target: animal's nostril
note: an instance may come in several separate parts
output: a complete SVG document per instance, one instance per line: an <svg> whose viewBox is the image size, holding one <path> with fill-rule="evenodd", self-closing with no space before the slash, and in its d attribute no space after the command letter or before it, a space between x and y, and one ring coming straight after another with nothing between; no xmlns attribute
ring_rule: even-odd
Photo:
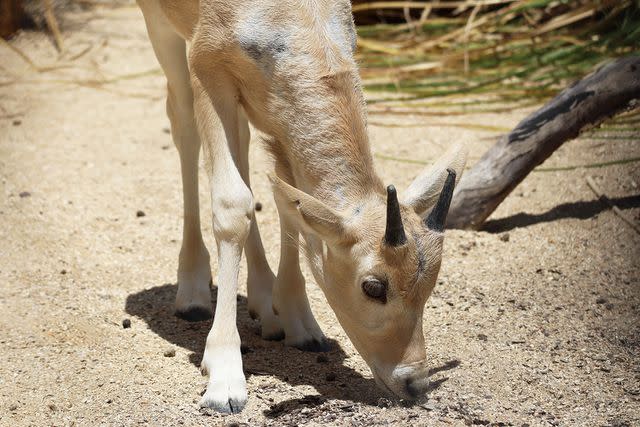
<svg viewBox="0 0 640 427"><path fill-rule="evenodd" d="M428 387L428 377L421 377L417 378L413 377L408 377L405 381L405 389L407 393L411 398L416 399L420 397L424 394Z"/></svg>

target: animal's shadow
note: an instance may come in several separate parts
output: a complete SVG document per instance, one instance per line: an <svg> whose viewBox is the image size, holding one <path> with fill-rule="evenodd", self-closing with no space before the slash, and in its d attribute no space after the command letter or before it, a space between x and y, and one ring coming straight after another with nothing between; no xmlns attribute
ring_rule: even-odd
<svg viewBox="0 0 640 427"><path fill-rule="evenodd" d="M379 397L385 396L377 387L373 379L366 378L343 363L348 357L336 340L330 340L331 350L326 353L305 352L284 346L283 342L265 341L260 336L259 323L251 319L248 313L246 297L238 295L238 328L242 342L244 371L248 378L253 375L272 375L293 386L300 385L311 385L325 398L332 399L349 400L369 405L376 405ZM126 312L145 321L153 332L173 344L191 351L188 359L196 366L200 365L207 335L213 321L190 322L174 317L174 302L177 286L173 284L165 284L128 295L125 308ZM286 406L287 410L280 410L275 414L264 413L268 416L278 416L298 406L309 405L304 399L296 399L278 404L282 408ZM453 360L442 366L430 370L430 374L457 367L460 362ZM448 378L443 378L432 383L429 391L437 388ZM214 286L212 290L212 303L214 308L218 288Z"/></svg>

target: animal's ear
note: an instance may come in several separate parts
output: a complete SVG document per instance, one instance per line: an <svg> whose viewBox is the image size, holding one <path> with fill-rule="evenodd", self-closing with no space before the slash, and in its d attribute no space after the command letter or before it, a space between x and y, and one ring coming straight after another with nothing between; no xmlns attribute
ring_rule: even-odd
<svg viewBox="0 0 640 427"><path fill-rule="evenodd" d="M268 175L273 187L274 195L279 211L293 222L302 230L317 236L324 241L334 244L346 242L352 240L353 234L347 227L345 219L339 213L312 196L290 185L274 175Z"/></svg>
<svg viewBox="0 0 640 427"><path fill-rule="evenodd" d="M456 144L450 149L434 164L423 171L410 185L404 193L403 204L412 208L418 215L422 216L434 206L439 197L449 173L447 169L453 170L456 175L456 184L462 175L466 163L467 153L466 147L460 144Z"/></svg>

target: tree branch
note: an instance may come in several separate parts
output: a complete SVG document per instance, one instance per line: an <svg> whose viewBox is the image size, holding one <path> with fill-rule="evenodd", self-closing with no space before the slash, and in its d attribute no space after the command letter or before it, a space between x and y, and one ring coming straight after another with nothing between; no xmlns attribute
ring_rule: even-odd
<svg viewBox="0 0 640 427"><path fill-rule="evenodd" d="M580 132L599 123L619 111L637 105L640 98L640 56L630 56L612 61L563 91L543 107L520 122L515 129L490 148L474 167L463 175L454 196L446 225L450 228L479 229L485 220L507 196L533 169L544 161L563 143L578 136Z"/></svg>

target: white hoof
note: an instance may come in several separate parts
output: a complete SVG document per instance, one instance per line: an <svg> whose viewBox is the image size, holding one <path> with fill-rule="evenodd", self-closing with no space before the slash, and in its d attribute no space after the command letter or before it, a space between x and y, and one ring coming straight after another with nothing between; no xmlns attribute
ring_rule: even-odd
<svg viewBox="0 0 640 427"><path fill-rule="evenodd" d="M201 408L209 408L222 413L238 413L243 409L247 401L247 395L246 382L243 371L240 349L238 344L237 348L234 346L229 346L214 348L205 350L201 367L204 374L209 374L209 380L206 391L199 403Z"/></svg>
<svg viewBox="0 0 640 427"><path fill-rule="evenodd" d="M199 404L201 408L209 408L221 413L226 413L233 414L241 412L247 401L247 395L245 378L233 380L215 380L209 382L205 393L201 399Z"/></svg>

